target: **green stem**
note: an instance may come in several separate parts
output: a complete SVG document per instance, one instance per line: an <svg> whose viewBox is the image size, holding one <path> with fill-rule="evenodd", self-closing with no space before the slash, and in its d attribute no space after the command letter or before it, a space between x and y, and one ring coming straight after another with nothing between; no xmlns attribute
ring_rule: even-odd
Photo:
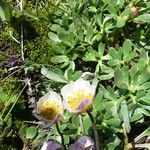
<svg viewBox="0 0 150 150"><path fill-rule="evenodd" d="M63 134L60 130L59 125L60 124L56 123L56 127L57 131L59 134L61 138L61 142L63 147L63 150L66 150L64 142L64 139Z"/></svg>
<svg viewBox="0 0 150 150"><path fill-rule="evenodd" d="M99 141L98 132L96 125L95 120L93 116L90 111L87 111L87 115L88 114L92 124L94 132L95 140L95 150L100 150L100 145Z"/></svg>
<svg viewBox="0 0 150 150"><path fill-rule="evenodd" d="M26 87L27 85L26 83L25 85L21 91L18 95L12 106L4 119L6 121L8 118L10 114L17 102L20 96Z"/></svg>
<svg viewBox="0 0 150 150"><path fill-rule="evenodd" d="M123 129L124 139L124 143L125 147L124 145L124 150L129 150L130 149L128 141L128 138L125 126L123 123Z"/></svg>
<svg viewBox="0 0 150 150"><path fill-rule="evenodd" d="M26 84L18 95L16 99L11 107L9 111L4 119L5 121L9 118L8 117L16 104L20 96L26 87L28 85Z"/></svg>
<svg viewBox="0 0 150 150"><path fill-rule="evenodd" d="M86 134L85 131L85 129L83 123L83 119L81 114L79 114L79 118L81 130L82 134Z"/></svg>

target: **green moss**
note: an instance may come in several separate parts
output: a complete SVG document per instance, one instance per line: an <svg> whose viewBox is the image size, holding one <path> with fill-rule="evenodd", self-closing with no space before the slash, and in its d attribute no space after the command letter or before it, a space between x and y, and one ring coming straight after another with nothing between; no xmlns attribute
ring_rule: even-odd
<svg viewBox="0 0 150 150"><path fill-rule="evenodd" d="M18 88L22 85L18 82L18 79L14 77L9 77L9 78L1 82L0 83L0 88L1 86L0 90L7 91L11 92L10 93L11 95L12 91L14 93L18 93L19 88L18 90Z"/></svg>
<svg viewBox="0 0 150 150"><path fill-rule="evenodd" d="M30 25L34 28L34 32L37 33L36 37L34 39L30 40L26 40L25 43L25 50L27 59L34 62L39 63L49 63L50 59L50 48L47 42L47 34L49 30L48 27L49 23L48 19L47 14L44 8L40 8L40 10L38 12L38 20L30 21ZM26 9L27 13L29 10L32 14L36 14L36 11L34 5L30 2L29 1L26 5ZM29 36L32 36L33 32L31 32ZM31 11L32 9L32 13Z"/></svg>

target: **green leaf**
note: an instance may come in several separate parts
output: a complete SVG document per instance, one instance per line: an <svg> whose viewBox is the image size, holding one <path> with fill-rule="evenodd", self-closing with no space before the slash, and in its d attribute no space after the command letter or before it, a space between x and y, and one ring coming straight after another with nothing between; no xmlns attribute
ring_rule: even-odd
<svg viewBox="0 0 150 150"><path fill-rule="evenodd" d="M121 113L123 121L125 125L126 130L129 134L131 128L130 123L129 115L128 108L126 101L125 100L121 102Z"/></svg>
<svg viewBox="0 0 150 150"><path fill-rule="evenodd" d="M26 127L24 125L20 127L22 128L19 129L19 137L23 138L21 139L25 138L26 132Z"/></svg>
<svg viewBox="0 0 150 150"><path fill-rule="evenodd" d="M121 123L121 120L118 118L112 118L108 119L104 121L108 126L119 127Z"/></svg>
<svg viewBox="0 0 150 150"><path fill-rule="evenodd" d="M147 66L146 62L144 61L146 60L140 59L139 59L138 63L136 65L137 69L141 72L145 70Z"/></svg>
<svg viewBox="0 0 150 150"><path fill-rule="evenodd" d="M114 17L118 16L117 15L116 9L112 6L114 5L109 4L107 7L107 11Z"/></svg>
<svg viewBox="0 0 150 150"><path fill-rule="evenodd" d="M124 89L128 89L129 83L129 72L127 67L122 67L121 69L117 69L115 73L114 78L115 85L119 87Z"/></svg>
<svg viewBox="0 0 150 150"><path fill-rule="evenodd" d="M65 75L64 75L66 79L70 81L71 78L73 74L73 72L72 68L68 68L65 72Z"/></svg>
<svg viewBox="0 0 150 150"><path fill-rule="evenodd" d="M94 13L98 12L97 11L97 10L94 6L90 6L88 11Z"/></svg>
<svg viewBox="0 0 150 150"><path fill-rule="evenodd" d="M120 17L117 17L116 27L119 28L123 27L125 24L125 22L123 18L119 16Z"/></svg>
<svg viewBox="0 0 150 150"><path fill-rule="evenodd" d="M140 85L149 80L150 80L150 72L146 71L142 72L138 77L137 84Z"/></svg>
<svg viewBox="0 0 150 150"><path fill-rule="evenodd" d="M103 94L101 90L99 90L95 98L93 105L93 110L96 114L99 110L100 112L102 108L103 110L103 107L101 103L101 102L103 98Z"/></svg>
<svg viewBox="0 0 150 150"><path fill-rule="evenodd" d="M65 136L64 137L64 144L67 145L68 145L70 139L68 135L67 135Z"/></svg>
<svg viewBox="0 0 150 150"><path fill-rule="evenodd" d="M39 20L37 19L39 18L34 15L24 10L24 15L33 19L34 20Z"/></svg>
<svg viewBox="0 0 150 150"><path fill-rule="evenodd" d="M86 114L83 118L83 125L85 129L85 133L89 133L90 129L92 125L88 115Z"/></svg>
<svg viewBox="0 0 150 150"><path fill-rule="evenodd" d="M11 10L9 6L5 1L1 0L0 1L0 17L2 20L3 21L10 21L12 16L12 14Z"/></svg>
<svg viewBox="0 0 150 150"><path fill-rule="evenodd" d="M137 111L141 112L143 115L144 113L144 115L149 117L150 115L149 109L148 111L144 108L137 108Z"/></svg>
<svg viewBox="0 0 150 150"><path fill-rule="evenodd" d="M141 113L137 114L134 114L134 115L130 117L130 122L134 122L140 120L142 117L143 119L143 114Z"/></svg>
<svg viewBox="0 0 150 150"><path fill-rule="evenodd" d="M26 138L31 139L32 139L36 136L37 132L37 129L34 127L29 127L26 131Z"/></svg>
<svg viewBox="0 0 150 150"><path fill-rule="evenodd" d="M71 47L71 48L75 48L74 47L76 43L78 38L75 37L74 33L70 31L69 33L60 33L59 35L59 39L65 44Z"/></svg>
<svg viewBox="0 0 150 150"><path fill-rule="evenodd" d="M82 74L82 71L76 71L71 78L71 80L75 81L76 80L80 78Z"/></svg>
<svg viewBox="0 0 150 150"><path fill-rule="evenodd" d="M83 57L83 60L88 61L97 61L96 57L96 53L98 53L90 46L86 48L88 49L87 50L85 54L85 57Z"/></svg>
<svg viewBox="0 0 150 150"><path fill-rule="evenodd" d="M90 43L94 33L93 29L94 30L92 26L93 25L89 25L87 29L86 37L86 41L89 43Z"/></svg>
<svg viewBox="0 0 150 150"><path fill-rule="evenodd" d="M53 41L57 42L61 42L61 41L58 36L54 33L53 32L49 32L48 35L49 38Z"/></svg>
<svg viewBox="0 0 150 150"><path fill-rule="evenodd" d="M107 91L108 91L110 96L113 101L116 100L117 100L118 96L118 94L117 96L114 90L114 89L109 86L107 87Z"/></svg>
<svg viewBox="0 0 150 150"><path fill-rule="evenodd" d="M62 33L66 31L62 28L61 27L60 25L56 24L52 24L50 28L52 32L53 31L58 33Z"/></svg>
<svg viewBox="0 0 150 150"><path fill-rule="evenodd" d="M66 55L62 55L58 56L55 56L51 58L51 61L56 64L58 63L62 63L67 62L69 63L70 60L69 59Z"/></svg>
<svg viewBox="0 0 150 150"><path fill-rule="evenodd" d="M148 92L144 97L140 98L140 100L148 104L149 106L150 104L150 92Z"/></svg>
<svg viewBox="0 0 150 150"><path fill-rule="evenodd" d="M113 76L114 78L114 70L111 68L104 65L101 65L101 72L99 76L97 77L101 80L107 80L112 78Z"/></svg>
<svg viewBox="0 0 150 150"><path fill-rule="evenodd" d="M65 130L67 126L67 124L61 124L59 127L61 131Z"/></svg>
<svg viewBox="0 0 150 150"><path fill-rule="evenodd" d="M58 44L56 45L53 41L49 40L48 39L48 44L52 47L53 51L54 51L58 54L62 54L62 56L65 52L65 48L64 45L60 44Z"/></svg>
<svg viewBox="0 0 150 150"><path fill-rule="evenodd" d="M150 22L150 14L143 14L135 18L136 23L137 22L148 23Z"/></svg>
<svg viewBox="0 0 150 150"><path fill-rule="evenodd" d="M108 142L107 145L107 150L115 150L118 145L119 145L121 141L120 140L116 135L115 137L111 137L107 142Z"/></svg>
<svg viewBox="0 0 150 150"><path fill-rule="evenodd" d="M124 11L121 13L120 17L122 17L124 21L127 21L129 17L130 13L130 11L128 7L126 7Z"/></svg>
<svg viewBox="0 0 150 150"><path fill-rule="evenodd" d="M66 83L68 82L64 79L65 78L53 72L48 70L44 67L42 69L41 67L41 72L44 76L53 81L62 83Z"/></svg>
<svg viewBox="0 0 150 150"><path fill-rule="evenodd" d="M101 80L108 80L114 77L114 74L110 73L108 74L100 75L98 78Z"/></svg>
<svg viewBox="0 0 150 150"><path fill-rule="evenodd" d="M142 89L147 90L145 89L150 89L150 82L147 82L139 86L140 91Z"/></svg>
<svg viewBox="0 0 150 150"><path fill-rule="evenodd" d="M75 128L79 129L78 128L80 125L79 120L79 116L76 116L76 115L72 117L72 123L75 127Z"/></svg>
<svg viewBox="0 0 150 150"><path fill-rule="evenodd" d="M122 55L120 55L122 54L118 52L115 48L111 47L109 50L110 57L111 55L113 59L114 58L116 60L121 60Z"/></svg>
<svg viewBox="0 0 150 150"><path fill-rule="evenodd" d="M8 58L4 53L0 51L0 62L3 61L4 61Z"/></svg>
<svg viewBox="0 0 150 150"><path fill-rule="evenodd" d="M106 46L102 43L100 43L98 47L98 49L99 57L102 58L104 53L105 47Z"/></svg>
<svg viewBox="0 0 150 150"><path fill-rule="evenodd" d="M132 42L128 39L124 41L123 46L123 51L124 57L125 59L128 55L130 51L131 53L132 49Z"/></svg>

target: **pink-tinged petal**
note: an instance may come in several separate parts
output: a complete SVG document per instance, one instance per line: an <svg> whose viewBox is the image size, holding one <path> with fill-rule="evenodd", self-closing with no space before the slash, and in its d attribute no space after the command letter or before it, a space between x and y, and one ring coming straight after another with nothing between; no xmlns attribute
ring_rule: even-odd
<svg viewBox="0 0 150 150"><path fill-rule="evenodd" d="M66 85L61 89L61 93L63 97L64 101L64 104L65 108L71 112L76 113L81 113L86 111L88 109L84 109L89 107L87 106L91 106L95 96L96 86L97 85L91 85L90 82L82 79L79 79L75 81Z"/></svg>
<svg viewBox="0 0 150 150"><path fill-rule="evenodd" d="M75 143L76 144L72 144L69 148L69 150L92 150L93 146L94 148L94 143L91 138L86 136L83 136L79 138Z"/></svg>
<svg viewBox="0 0 150 150"><path fill-rule="evenodd" d="M42 150L55 150L62 149L62 145L59 143L55 141L47 141L46 143L45 141L41 149Z"/></svg>
<svg viewBox="0 0 150 150"><path fill-rule="evenodd" d="M78 107L78 108L74 111L78 113L84 111L90 107L92 103L92 101L87 99L83 101Z"/></svg>

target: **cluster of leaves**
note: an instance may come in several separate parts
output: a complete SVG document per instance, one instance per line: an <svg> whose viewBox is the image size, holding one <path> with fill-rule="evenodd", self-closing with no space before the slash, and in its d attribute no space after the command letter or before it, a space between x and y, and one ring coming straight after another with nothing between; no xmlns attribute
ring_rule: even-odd
<svg viewBox="0 0 150 150"><path fill-rule="evenodd" d="M29 4L33 6L31 11L30 8L25 8L24 15L28 18L28 22L32 22L36 20L35 25L36 27L36 23L40 26L38 33L44 37L46 48L42 49L41 36L34 39L28 40L25 44L26 49L34 49L30 52L26 51L27 55L27 59L41 63L46 67L41 67L41 82L46 81L44 86L46 87L45 93L50 89L54 89L57 91L65 84L69 82L74 81L81 77L85 71L91 72L90 77L93 76L92 82L98 83L98 87L96 97L93 106L92 112L95 118L97 127L100 134L101 149L110 149L108 150L128 148L130 142L138 145L141 141L146 142L141 138L149 136L149 126L148 122L150 115L150 73L149 42L150 30L149 26L150 20L150 2L142 0L142 1L133 0L129 2L124 0L117 1L103 0L82 0L78 1L70 0L57 0L40 1L37 0ZM28 140L24 146L31 147L29 146L37 147L41 144L40 141L46 137L60 141L60 135L53 126L50 133L37 130L36 126L27 127L25 128L23 123L18 135L24 141ZM60 125L60 129L64 135L64 141L66 145L68 145L82 134L78 117L67 113ZM3 5L0 6L0 16L3 21L10 21L12 16L10 8L3 0L1 0ZM85 134L92 135L91 124L86 114L83 115L83 125L85 129ZM28 67L25 62L24 67L28 72L37 68L32 64ZM134 139L146 129L147 129L137 141ZM39 12L44 9L47 15ZM89 78L89 74L88 74L83 78ZM140 133L134 131L135 127ZM40 30L41 24L44 29ZM49 82L49 86L45 85ZM138 126L140 123L140 129Z"/></svg>

